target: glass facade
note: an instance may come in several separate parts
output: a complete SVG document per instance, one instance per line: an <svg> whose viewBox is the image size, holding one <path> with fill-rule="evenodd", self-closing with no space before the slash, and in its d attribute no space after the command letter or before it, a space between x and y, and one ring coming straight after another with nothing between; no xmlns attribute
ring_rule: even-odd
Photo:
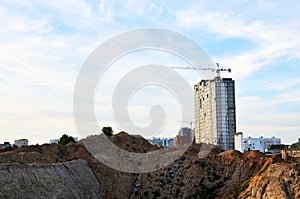
<svg viewBox="0 0 300 199"><path fill-rule="evenodd" d="M201 143L201 142L213 144L218 145L226 150L234 149L234 134L236 131L235 90L234 81L230 78L222 78L218 76L213 80L204 80L200 82L194 87L195 93L194 92L195 120L195 133L196 143Z"/></svg>

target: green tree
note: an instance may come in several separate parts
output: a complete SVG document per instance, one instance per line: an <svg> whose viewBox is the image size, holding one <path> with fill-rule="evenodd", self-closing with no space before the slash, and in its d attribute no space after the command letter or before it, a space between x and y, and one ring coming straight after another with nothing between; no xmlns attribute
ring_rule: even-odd
<svg viewBox="0 0 300 199"><path fill-rule="evenodd" d="M75 141L73 137L71 136L69 136L65 134L63 135L62 136L59 141L59 144L64 145L65 145L71 142L71 141L75 143Z"/></svg>
<svg viewBox="0 0 300 199"><path fill-rule="evenodd" d="M298 138L298 142L294 143L290 145L290 149L295 150L300 150L300 138Z"/></svg>
<svg viewBox="0 0 300 199"><path fill-rule="evenodd" d="M112 136L113 134L113 132L112 127L104 127L103 126L102 131L106 136Z"/></svg>

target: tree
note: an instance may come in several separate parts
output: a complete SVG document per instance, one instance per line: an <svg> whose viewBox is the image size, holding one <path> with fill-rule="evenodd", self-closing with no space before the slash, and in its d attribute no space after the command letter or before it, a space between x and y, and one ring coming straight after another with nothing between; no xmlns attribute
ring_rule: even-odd
<svg viewBox="0 0 300 199"><path fill-rule="evenodd" d="M291 149L296 150L300 150L300 142L296 142L298 143L293 143L290 147Z"/></svg>
<svg viewBox="0 0 300 199"><path fill-rule="evenodd" d="M73 137L71 136L69 136L65 134L63 135L62 136L59 141L58 143L62 145L65 145L71 142L74 142L75 144L75 141Z"/></svg>
<svg viewBox="0 0 300 199"><path fill-rule="evenodd" d="M112 127L104 127L103 126L102 131L106 136L112 136L113 134L113 132Z"/></svg>

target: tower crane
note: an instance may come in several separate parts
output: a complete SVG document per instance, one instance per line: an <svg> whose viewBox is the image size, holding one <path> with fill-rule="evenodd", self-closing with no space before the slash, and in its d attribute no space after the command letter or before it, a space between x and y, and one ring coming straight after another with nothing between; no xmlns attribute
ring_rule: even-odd
<svg viewBox="0 0 300 199"><path fill-rule="evenodd" d="M230 73L232 70L229 68L220 68L219 63L216 63L217 67L217 69L211 68L198 68L200 69L192 67L176 66L171 67L171 68L178 69L183 69L198 70L212 70L210 71L215 72L216 70L217 76L220 76L220 72L223 71L228 71Z"/></svg>

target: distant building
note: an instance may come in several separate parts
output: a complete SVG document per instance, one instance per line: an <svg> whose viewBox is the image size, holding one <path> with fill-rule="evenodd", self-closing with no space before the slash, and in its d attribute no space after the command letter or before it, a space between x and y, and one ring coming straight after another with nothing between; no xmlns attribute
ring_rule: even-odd
<svg viewBox="0 0 300 199"><path fill-rule="evenodd" d="M14 145L19 146L17 147L28 146L28 140L26 139L18 139L20 140L15 140L14 143Z"/></svg>
<svg viewBox="0 0 300 199"><path fill-rule="evenodd" d="M183 136L177 135L174 140L174 146L183 145L189 143L189 139L188 136Z"/></svg>
<svg viewBox="0 0 300 199"><path fill-rule="evenodd" d="M268 153L274 153L272 154L277 153L281 153L281 151L287 149L288 147L288 145L280 144L278 145L272 145L265 151Z"/></svg>
<svg viewBox="0 0 300 199"><path fill-rule="evenodd" d="M236 118L235 95L235 85L234 81L230 78L221 78L219 75L212 80L203 80L198 83L194 86L194 90L195 122L195 143L207 143L217 145L226 150L234 149L234 135L236 132Z"/></svg>
<svg viewBox="0 0 300 199"><path fill-rule="evenodd" d="M59 143L59 139L51 139L50 142L50 144L58 144Z"/></svg>
<svg viewBox="0 0 300 199"><path fill-rule="evenodd" d="M179 130L178 134L174 139L174 146L182 145L187 144L193 142L194 137L193 130L192 132L191 128L186 127L183 127Z"/></svg>
<svg viewBox="0 0 300 199"><path fill-rule="evenodd" d="M51 139L50 142L50 144L58 144L60 139ZM78 137L73 137L74 141L77 142L78 142Z"/></svg>
<svg viewBox="0 0 300 199"><path fill-rule="evenodd" d="M5 142L2 144L0 144L0 149L3 149L11 147L11 146L10 142Z"/></svg>
<svg viewBox="0 0 300 199"><path fill-rule="evenodd" d="M169 147L173 146L174 138L156 138L154 137L150 139L147 139L148 142L154 145L157 145L165 147L166 146L171 146Z"/></svg>
<svg viewBox="0 0 300 199"><path fill-rule="evenodd" d="M188 139L188 143L189 143L193 142L194 138L194 134L191 128L185 127L183 127L179 130L178 135L181 136L186 136Z"/></svg>
<svg viewBox="0 0 300 199"><path fill-rule="evenodd" d="M244 143L243 134L242 132L238 132L234 135L234 139L235 147L234 149L240 151L240 152L244 152L245 151L245 147Z"/></svg>
<svg viewBox="0 0 300 199"><path fill-rule="evenodd" d="M262 137L257 138L253 138L249 137L245 138L243 137L243 133L239 132L240 133L236 133L234 137L235 141L235 150L237 150L241 152L244 152L252 150L257 150L261 152L267 152L268 149L271 149L271 146L274 145L281 145L281 140L282 139L273 137L269 138L265 138L261 136ZM274 149L277 147L273 146Z"/></svg>
<svg viewBox="0 0 300 199"><path fill-rule="evenodd" d="M6 147L5 148L11 147L11 146L10 142L4 142L4 144L2 144Z"/></svg>

